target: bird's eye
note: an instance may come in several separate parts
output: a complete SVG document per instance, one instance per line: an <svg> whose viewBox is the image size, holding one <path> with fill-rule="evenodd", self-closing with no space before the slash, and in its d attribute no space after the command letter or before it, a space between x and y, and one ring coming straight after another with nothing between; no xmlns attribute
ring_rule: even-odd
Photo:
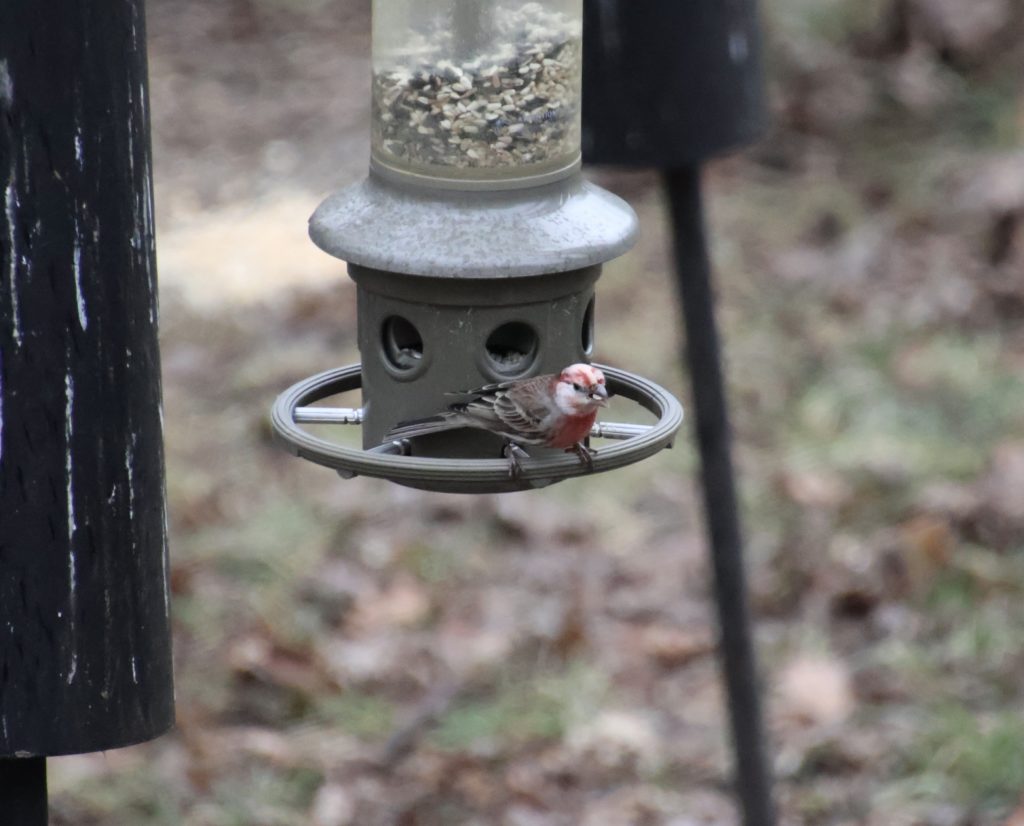
<svg viewBox="0 0 1024 826"><path fill-rule="evenodd" d="M584 388L581 384L573 382L573 386L574 390L578 392L583 392Z"/></svg>

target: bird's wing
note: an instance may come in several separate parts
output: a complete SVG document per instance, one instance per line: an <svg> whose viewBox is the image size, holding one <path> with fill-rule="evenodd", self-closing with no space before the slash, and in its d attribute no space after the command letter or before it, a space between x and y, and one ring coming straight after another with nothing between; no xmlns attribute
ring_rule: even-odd
<svg viewBox="0 0 1024 826"><path fill-rule="evenodd" d="M533 392L538 392L547 388L549 382L554 378L553 374L546 374L526 379L518 379L485 385L472 390L450 392L446 395L468 397L486 396L501 392L506 392L519 387L531 387L536 388Z"/></svg>
<svg viewBox="0 0 1024 826"><path fill-rule="evenodd" d="M531 444L543 444L550 436L549 420L553 412L552 401L552 390L553 376L540 376L535 378L516 383L503 392L496 394L494 405L495 413L509 431L515 434L518 441Z"/></svg>
<svg viewBox="0 0 1024 826"><path fill-rule="evenodd" d="M449 410L466 424L488 430L524 444L542 444L547 441L548 431L544 426L546 417L551 413L550 406L543 402L544 393L550 394L550 384L553 376L541 376L529 379L512 381L487 386L467 402L452 405Z"/></svg>

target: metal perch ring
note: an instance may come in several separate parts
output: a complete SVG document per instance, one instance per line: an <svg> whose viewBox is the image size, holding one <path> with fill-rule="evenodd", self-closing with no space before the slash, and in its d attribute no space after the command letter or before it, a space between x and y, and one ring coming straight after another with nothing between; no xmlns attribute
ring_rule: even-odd
<svg viewBox="0 0 1024 826"><path fill-rule="evenodd" d="M568 478L617 469L648 457L671 445L684 417L682 407L673 395L655 383L631 373L599 364L614 395L632 400L656 416L658 420L653 426L607 423L596 423L592 436L619 440L618 444L603 446L593 455L593 469L588 469L573 455L525 460L519 477L511 480L505 459L451 459L404 456L401 443L393 442L368 450L345 447L307 433L299 424L360 424L361 410L345 408L310 407L319 400L361 387L361 365L357 364L327 371L293 385L278 397L271 412L273 430L281 443L292 454L333 469L346 479L359 475L387 479L403 485L430 490L463 493L497 493L543 487Z"/></svg>

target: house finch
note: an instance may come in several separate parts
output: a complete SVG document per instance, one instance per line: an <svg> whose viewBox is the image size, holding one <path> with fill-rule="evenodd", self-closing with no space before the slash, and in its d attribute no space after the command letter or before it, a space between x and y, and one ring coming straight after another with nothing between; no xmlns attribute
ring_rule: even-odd
<svg viewBox="0 0 1024 826"><path fill-rule="evenodd" d="M520 472L519 458L528 456L521 445L537 445L574 451L585 465L592 466L592 453L584 443L594 423L598 408L605 406L609 395L602 371L591 365L580 363L565 368L558 374L552 374L488 385L476 390L453 394L473 397L469 401L452 404L445 412L426 418L399 423L387 436L391 439L404 439L461 427L471 427L495 433L507 439L504 454L510 463L510 474L514 479Z"/></svg>

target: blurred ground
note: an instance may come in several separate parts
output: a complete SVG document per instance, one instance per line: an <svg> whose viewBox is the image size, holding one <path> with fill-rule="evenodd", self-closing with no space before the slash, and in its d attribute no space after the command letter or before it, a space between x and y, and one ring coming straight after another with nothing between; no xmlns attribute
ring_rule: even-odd
<svg viewBox="0 0 1024 826"><path fill-rule="evenodd" d="M368 3L351 0L152 0L149 9L179 724L174 734L138 749L52 760L53 823L217 826L501 824L505 826L736 824L692 451L687 443L637 467L535 493L475 498L422 494L370 480L346 481L273 448L265 414L276 393L301 377L356 359L354 292L341 267L306 241L304 220L325 193L362 175L367 160ZM1024 822L1024 238L1024 4L1019 0L768 0L765 7L774 127L758 148L710 167L708 183L772 747L784 824L1019 826ZM660 195L654 175L598 171L598 180L629 198L640 214L644 235L638 249L609 267L599 286L598 359L650 374L683 395Z"/></svg>

